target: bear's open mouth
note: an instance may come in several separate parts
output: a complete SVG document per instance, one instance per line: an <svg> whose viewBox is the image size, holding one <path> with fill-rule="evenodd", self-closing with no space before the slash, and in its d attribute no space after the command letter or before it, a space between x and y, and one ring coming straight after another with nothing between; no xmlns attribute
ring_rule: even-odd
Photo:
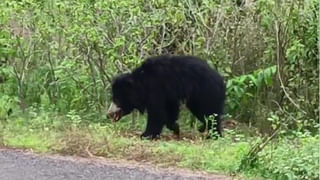
<svg viewBox="0 0 320 180"><path fill-rule="evenodd" d="M112 103L108 111L107 116L113 119L113 122L116 122L120 120L122 116L122 112L121 108L120 108L114 103Z"/></svg>
<svg viewBox="0 0 320 180"><path fill-rule="evenodd" d="M113 121L116 122L120 120L122 116L122 114L121 110L114 112L112 116L113 116Z"/></svg>

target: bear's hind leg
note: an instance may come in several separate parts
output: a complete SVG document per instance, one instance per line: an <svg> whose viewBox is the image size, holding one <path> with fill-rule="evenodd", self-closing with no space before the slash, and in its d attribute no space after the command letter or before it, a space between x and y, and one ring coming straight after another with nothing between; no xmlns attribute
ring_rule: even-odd
<svg viewBox="0 0 320 180"><path fill-rule="evenodd" d="M199 130L199 132L203 133L206 129L207 123L206 123L204 114L203 114L199 111L198 111L196 107L198 106L190 101L189 100L186 104L187 107L196 118L202 123L198 130Z"/></svg>

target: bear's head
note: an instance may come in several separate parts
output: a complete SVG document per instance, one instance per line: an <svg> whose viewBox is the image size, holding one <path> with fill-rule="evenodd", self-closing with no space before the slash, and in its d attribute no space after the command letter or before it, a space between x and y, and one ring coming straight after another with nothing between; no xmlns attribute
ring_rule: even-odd
<svg viewBox="0 0 320 180"><path fill-rule="evenodd" d="M113 119L113 121L117 121L121 119L121 117L122 117L128 114L133 111L134 108L137 108L137 103L139 103L138 97L138 93L136 89L136 84L134 79L131 73L125 73L115 78L112 83L112 102L108 110L107 115L109 117Z"/></svg>

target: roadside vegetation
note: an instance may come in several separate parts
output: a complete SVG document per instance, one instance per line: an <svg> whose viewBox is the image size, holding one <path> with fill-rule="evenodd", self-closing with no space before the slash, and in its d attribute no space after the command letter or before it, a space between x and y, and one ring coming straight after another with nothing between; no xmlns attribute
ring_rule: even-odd
<svg viewBox="0 0 320 180"><path fill-rule="evenodd" d="M318 33L319 3L315 0L280 1L272 0L221 1L217 0L156 1L72 0L50 0L46 1L26 0L19 1L4 0L0 1L0 146L31 149L38 152L48 152L89 157L96 156L142 162L164 167L180 167L226 174L240 178L258 179L319 179L319 104ZM197 129L197 122L193 116L182 107L179 123L182 127L182 137L178 140L173 138L170 131L165 130L161 139L157 141L140 140L139 136L144 128L146 116L136 112L114 124L106 116L106 108L110 103L110 83L113 76L137 67L145 57L167 53L172 54L191 54L204 58L225 77L228 92L224 121L224 137L217 140L207 140Z"/></svg>

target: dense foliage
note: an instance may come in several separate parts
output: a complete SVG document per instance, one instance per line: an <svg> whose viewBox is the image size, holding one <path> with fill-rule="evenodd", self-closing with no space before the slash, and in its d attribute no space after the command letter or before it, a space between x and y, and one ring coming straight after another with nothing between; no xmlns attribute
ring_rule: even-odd
<svg viewBox="0 0 320 180"><path fill-rule="evenodd" d="M105 109L110 99L110 84L112 77L119 73L131 70L139 65L145 57L162 54L192 54L206 59L211 66L218 69L225 78L228 90L228 99L226 103L226 118L257 128L259 132L268 134L281 125L281 135L299 138L298 133L317 134L319 114L318 51L317 45L318 37L317 31L319 4L317 0L291 0L287 1L267 0L220 1L216 0L188 0L184 1L164 0L149 1L145 0L132 1L102 0L50 0L46 1L28 0L15 1L11 0L1 0L0 5L0 120L6 120L10 114L17 114L37 109L64 114L76 123L85 122L101 122L105 120ZM269 172L290 178L281 163L281 156L274 156L279 159L280 164L268 167ZM306 179L320 175L308 174L309 169L302 169L307 172L302 175L297 172L289 175ZM292 164L299 164L301 159L292 159ZM276 149L277 154L286 149ZM285 172L278 172L280 168Z"/></svg>

